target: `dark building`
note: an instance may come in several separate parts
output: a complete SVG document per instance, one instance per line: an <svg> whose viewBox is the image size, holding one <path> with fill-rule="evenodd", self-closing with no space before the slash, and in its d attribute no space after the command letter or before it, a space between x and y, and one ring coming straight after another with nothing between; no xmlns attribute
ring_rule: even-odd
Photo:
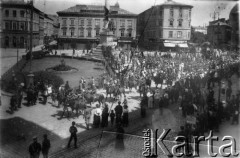
<svg viewBox="0 0 240 158"><path fill-rule="evenodd" d="M239 4L236 4L232 9L229 16L229 24L232 28L231 37L231 49L236 50L238 50L240 48L239 39L239 19L240 21L239 16Z"/></svg>
<svg viewBox="0 0 240 158"><path fill-rule="evenodd" d="M222 18L217 20L209 22L209 27L208 25L207 32L208 40L212 45L215 48L219 48L230 49L231 39L231 26L229 25L227 20L224 19L226 18Z"/></svg>

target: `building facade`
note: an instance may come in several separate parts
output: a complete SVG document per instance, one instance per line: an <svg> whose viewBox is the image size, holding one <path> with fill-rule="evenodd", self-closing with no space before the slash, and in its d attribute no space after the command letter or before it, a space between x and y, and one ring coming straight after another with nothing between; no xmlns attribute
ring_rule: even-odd
<svg viewBox="0 0 240 158"><path fill-rule="evenodd" d="M53 38L56 39L57 39L59 31L60 26L59 21L59 17L56 15L52 15L48 14L48 15L52 20L53 18Z"/></svg>
<svg viewBox="0 0 240 158"><path fill-rule="evenodd" d="M81 49L90 49L87 47L96 46L99 42L100 38L100 34L103 30L104 26L104 6L96 5L78 5L59 12L58 11L60 27L58 37L58 42L63 49L68 49L72 48ZM136 21L137 17L136 15L125 10L120 8L118 2L114 6L110 6L110 12L109 19L113 22L114 26L113 27L114 41L118 42L119 46L126 48L130 48L132 44L136 37Z"/></svg>
<svg viewBox="0 0 240 158"><path fill-rule="evenodd" d="M54 22L55 21L46 14L44 14L44 36L51 37L53 35L54 31L54 26L53 28Z"/></svg>
<svg viewBox="0 0 240 158"><path fill-rule="evenodd" d="M13 0L9 1L5 0L3 0L1 4L1 30L0 34L1 40L1 47L8 48L29 48L30 44L30 38L31 10L32 7L33 11L33 46L36 46L40 44L43 39L41 36L43 30L40 29L41 21L43 15L41 11L34 7L29 3L24 2L24 0L15 1Z"/></svg>
<svg viewBox="0 0 240 158"><path fill-rule="evenodd" d="M209 22L209 27L208 25L207 31L208 41L211 43L214 48L219 48L230 49L231 39L231 29L232 29L230 25L229 25L227 20L224 19L226 18L222 18L217 20Z"/></svg>
<svg viewBox="0 0 240 158"><path fill-rule="evenodd" d="M232 9L229 16L229 24L232 28L231 37L231 49L234 50L238 50L240 49L239 38L240 34L239 33L239 4L237 3Z"/></svg>
<svg viewBox="0 0 240 158"><path fill-rule="evenodd" d="M164 3L153 7L139 14L138 19L138 25L137 23L138 28L139 42L144 48L156 50L161 50L169 48L173 48L177 46L182 47L187 47L187 41L190 40L191 32L191 14L192 6L168 0Z"/></svg>

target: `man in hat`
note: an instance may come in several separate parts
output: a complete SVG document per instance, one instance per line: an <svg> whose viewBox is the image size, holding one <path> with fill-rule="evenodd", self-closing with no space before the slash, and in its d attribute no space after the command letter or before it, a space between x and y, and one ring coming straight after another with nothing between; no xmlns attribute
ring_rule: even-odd
<svg viewBox="0 0 240 158"><path fill-rule="evenodd" d="M76 149L77 147L77 128L75 127L75 123L73 120L72 125L69 129L69 131L71 134L68 144L68 148L70 148L70 144L73 138L74 140L74 145Z"/></svg>
<svg viewBox="0 0 240 158"><path fill-rule="evenodd" d="M36 135L34 138L33 136L33 143L30 144L29 148L30 158L39 158L41 150L41 145L42 144L38 143Z"/></svg>

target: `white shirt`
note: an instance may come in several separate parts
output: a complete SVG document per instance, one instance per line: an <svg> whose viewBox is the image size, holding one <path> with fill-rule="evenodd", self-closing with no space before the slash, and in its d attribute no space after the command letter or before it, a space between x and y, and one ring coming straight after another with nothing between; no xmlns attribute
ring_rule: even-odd
<svg viewBox="0 0 240 158"><path fill-rule="evenodd" d="M47 88L48 95L49 94L53 93L52 92L52 87L51 86Z"/></svg>

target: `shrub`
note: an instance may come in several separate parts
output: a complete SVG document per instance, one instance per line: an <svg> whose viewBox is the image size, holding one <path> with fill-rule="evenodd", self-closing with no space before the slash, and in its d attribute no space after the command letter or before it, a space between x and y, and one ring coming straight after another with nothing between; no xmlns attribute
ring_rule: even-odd
<svg viewBox="0 0 240 158"><path fill-rule="evenodd" d="M58 76L53 73L44 71L37 71L39 72L34 72L34 81L35 83L40 82L52 84L54 88L57 88L64 83L63 79L62 78Z"/></svg>
<svg viewBox="0 0 240 158"><path fill-rule="evenodd" d="M72 67L67 65L60 64L60 65L55 66L50 69L52 69L56 71L69 71L75 68Z"/></svg>
<svg viewBox="0 0 240 158"><path fill-rule="evenodd" d="M34 83L40 82L52 84L54 88L57 88L64 83L63 79L60 77L50 72L43 71L33 72L34 76ZM29 73L27 72L23 72L25 73L20 73L16 74L16 81L12 80L14 79L6 80L1 80L2 83L1 84L3 89L7 92L9 92L14 93L16 90L17 84L24 83L26 87L27 85L28 75Z"/></svg>

